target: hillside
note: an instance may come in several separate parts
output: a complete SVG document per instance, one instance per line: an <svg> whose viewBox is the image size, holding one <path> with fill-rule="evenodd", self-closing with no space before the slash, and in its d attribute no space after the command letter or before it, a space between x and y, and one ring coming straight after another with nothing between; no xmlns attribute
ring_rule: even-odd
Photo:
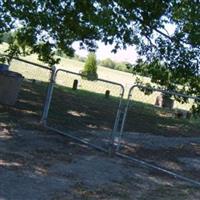
<svg viewBox="0 0 200 200"><path fill-rule="evenodd" d="M127 98L128 94L130 88L135 84L136 76L129 73L115 70L101 66L98 66L97 74L99 78L111 81L122 84L125 88L125 92L124 97ZM24 63L14 60L13 60L10 67L11 70L21 73L26 78L30 79L34 79L47 82L49 81L49 73L45 70L36 68L31 65L30 66ZM84 62L82 62L72 59L60 57L61 62L55 67L65 69L69 71L76 72L80 72L83 68ZM155 100L159 93L155 92L151 95L145 95L140 91L138 89L134 89L134 93L133 100L140 101L146 103L154 104ZM82 86L83 87L79 89L86 89L90 88L89 91L98 92L97 88L99 87L98 83L93 83L93 85L89 82L81 80L81 77L68 76L69 80L74 78L78 79ZM58 84L67 86L69 84L67 78L66 74L60 73L57 80ZM37 60L37 55L29 55L31 56L21 57L32 62L47 65ZM191 102L183 105L177 102L176 101L173 108L183 108L189 110L191 106ZM114 96L119 96L119 88L114 87L112 88L109 87L108 89L111 89ZM0 46L0 52L3 53L7 47L5 43ZM145 82L150 82L150 79L145 77L137 76ZM83 84L80 82L85 82ZM98 93L102 93L101 91Z"/></svg>

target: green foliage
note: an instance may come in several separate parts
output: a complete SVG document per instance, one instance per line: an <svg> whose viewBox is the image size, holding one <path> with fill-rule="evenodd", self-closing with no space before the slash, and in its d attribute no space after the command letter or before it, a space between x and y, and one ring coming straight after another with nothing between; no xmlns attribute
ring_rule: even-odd
<svg viewBox="0 0 200 200"><path fill-rule="evenodd" d="M0 35L0 43L5 42L5 43L9 43L10 39L11 39L12 33L10 32L8 33L4 33Z"/></svg>
<svg viewBox="0 0 200 200"><path fill-rule="evenodd" d="M126 62L116 62L110 59L111 58L106 58L108 59L105 59L99 62L99 64L105 67L117 70L126 72L130 72L131 73L132 71L130 66L132 66L130 63Z"/></svg>
<svg viewBox="0 0 200 200"><path fill-rule="evenodd" d="M75 56L73 58L78 61L83 62L87 61L86 60L86 58L84 57L78 56L80 55L75 54Z"/></svg>
<svg viewBox="0 0 200 200"><path fill-rule="evenodd" d="M151 79L151 83L154 83L161 89L172 91L185 94L198 96L200 92L200 87L195 84L200 84L200 79L199 75L192 75L191 69L190 68L183 70L179 69L181 68L176 68L172 70L166 65L158 61L155 61L149 64L146 63L141 60L138 60L136 65L135 65L133 69L133 73L136 75L147 76ZM197 99L191 109L192 113L200 113L200 101L198 100ZM181 97L179 96L173 95L176 101L180 102L181 103L188 103L188 98ZM136 83L144 85L143 81L138 77L137 76ZM150 88L153 87L149 82L146 86ZM194 86L194 88L191 87L191 82ZM147 91L141 90L145 93ZM171 94L170 97L172 96Z"/></svg>
<svg viewBox="0 0 200 200"><path fill-rule="evenodd" d="M159 61L155 61L149 64L145 63L140 58L137 62L137 63L133 68L133 72L134 74L138 74L142 76L150 77L151 78L151 82L161 86L165 89L171 90L175 89L176 86L174 82L173 81L172 73L170 71L165 65L160 63Z"/></svg>
<svg viewBox="0 0 200 200"><path fill-rule="evenodd" d="M127 62L119 62L121 63L116 63L115 69L120 71L127 72L131 73L132 71L132 64L131 64Z"/></svg>
<svg viewBox="0 0 200 200"><path fill-rule="evenodd" d="M9 1L0 1L0 34L5 33L17 28L19 22L22 28L18 29L19 34L16 40L23 41L20 46L25 44L31 49L31 53L39 53L41 59L48 63L53 61L48 56L44 55L50 52L51 58L56 54L52 52L56 49L61 50L68 56L74 53L72 46L73 41L81 41L81 47L85 47L91 50L97 49L95 41L100 40L106 44L114 44L113 52L120 48L125 48L129 45L137 45L140 53L145 55L147 50L153 49L152 53L156 53L157 49L162 55L162 51L166 56L169 51L165 49L165 45L159 45L158 42L159 40L164 44L169 41L178 44L182 41L182 44L188 43L196 48L199 47L199 6L198 1L193 0L169 1L163 0L141 1L119 1L115 0L111 1L103 1L91 0L85 1L73 0L41 1L37 0L33 1L23 1L13 0L11 4ZM171 37L165 34L164 28L164 24L169 22L177 24L176 33ZM42 51L36 46L41 46L41 42L43 47L47 51ZM22 54L17 46L15 54ZM158 39L154 47L155 42L147 42L152 40L152 38ZM177 51L180 45L171 47ZM155 31L158 34L154 37L152 37Z"/></svg>
<svg viewBox="0 0 200 200"><path fill-rule="evenodd" d="M115 69L116 65L116 63L109 58L105 59L100 62L101 65L108 68Z"/></svg>
<svg viewBox="0 0 200 200"><path fill-rule="evenodd" d="M131 63L125 62L116 62L109 58L102 60L96 60L97 65L100 65L105 67L108 68L120 71L132 73L132 67L133 67ZM56 51L56 55L60 57L73 59L81 62L86 62L86 58L84 57L82 57L76 54L72 57L67 56L61 51Z"/></svg>
<svg viewBox="0 0 200 200"><path fill-rule="evenodd" d="M97 48L96 41L101 41L106 44L114 44L113 52L131 45L136 45L139 55L145 57L148 68L145 73L147 76L152 77L153 81L167 88L172 88L179 84L183 86L182 90L190 94L200 95L200 78L199 74L200 52L200 8L199 1L195 0L182 0L178 1L170 0L133 1L129 0L125 1L111 0L113 1L82 0L72 0L26 1L12 0L12 4L10 1L0 1L0 35L16 30L17 34L9 43L9 48L7 52L11 58L22 54L27 55L34 53L39 54L39 59L51 65L60 62L55 56L56 54L55 49L61 51L68 56L72 56L74 52L72 45L74 41L80 41L80 46L89 50L94 50ZM174 24L175 29L174 33L168 34L165 29L165 24ZM122 66L117 66L121 71ZM162 65L156 64L159 61ZM114 66L109 64L110 68Z"/></svg>
<svg viewBox="0 0 200 200"><path fill-rule="evenodd" d="M82 75L84 75L83 78L85 77L86 79L91 80L92 80L92 81L97 79L98 78L97 71L97 64L96 55L93 53L89 53L87 59L85 63L84 68L82 72Z"/></svg>

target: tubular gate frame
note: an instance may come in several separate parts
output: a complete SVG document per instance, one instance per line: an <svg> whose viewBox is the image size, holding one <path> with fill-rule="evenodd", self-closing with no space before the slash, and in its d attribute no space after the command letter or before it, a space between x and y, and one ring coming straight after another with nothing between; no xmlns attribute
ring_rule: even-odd
<svg viewBox="0 0 200 200"><path fill-rule="evenodd" d="M53 92L54 87L57 76L57 75L59 72L63 72L83 77L88 77L79 73L73 72L67 70L61 69L57 69L54 67L52 71L51 77L49 85L45 103L43 114L40 123L49 128L53 128L47 125L47 121L48 117L49 109L51 103ZM110 142L111 149L113 148L114 140L119 122L121 112L122 108L121 109L125 90L123 85L122 84L111 81L106 80L97 78L97 81L101 81L102 82L107 83L118 86L121 88L120 97L118 98L120 98L117 111L115 116L115 120L112 131L110 137ZM62 132L54 128L52 129L59 131L57 132ZM77 137L76 139L78 139ZM91 83L92 85L92 82Z"/></svg>
<svg viewBox="0 0 200 200"><path fill-rule="evenodd" d="M125 123L127 116L128 111L130 102L131 100L132 95L133 97L132 93L135 88L147 90L151 91L160 92L166 94L173 95L177 95L177 96L191 99L198 100L200 101L200 98L198 97L196 97L192 96L179 93L172 91L170 91L159 89L148 87L141 85L136 85L138 84L134 85L129 89L127 102L125 107L124 109L124 113L121 126L120 129L120 134L119 134L120 136L119 141L116 148L117 150L118 151L120 147L121 143L121 139L124 133L124 129Z"/></svg>
<svg viewBox="0 0 200 200"><path fill-rule="evenodd" d="M55 70L57 69L53 66L52 68L25 60L20 58L14 57L13 58L13 59L41 68L51 71L51 75L49 83L47 92L43 111L40 123L46 128L57 133L61 135L66 136L74 140L91 147L97 150L101 151L105 153L110 153L110 151L102 147L92 144L89 143L74 136L67 134L66 133L53 128L47 126L46 122L48 115L49 107L51 102L52 94L55 82L56 76L58 72L58 71L62 71L76 75L82 75L78 73L72 72L65 70L61 69ZM115 82L109 81L102 79L98 79L98 80L117 85L121 87L122 91L120 95L121 96L116 116L115 121L110 140L113 149L114 145L115 134L117 130L119 123L120 114L123 113L122 123L120 127L120 139L117 148L119 147L121 138L123 134L125 122L127 114L131 96L132 96L132 91L136 88L147 89L160 92L163 92L167 94L177 95L188 98L200 100L200 98L198 97L191 96L178 93L171 91L167 91L159 89L152 88L140 85L133 85L129 90L127 102L125 108L122 107L122 102L125 90L123 85ZM117 156L124 159L128 160L134 163L136 163L142 166L143 167L151 168L164 173L175 178L189 183L196 187L200 188L200 182L186 177L178 174L171 171L147 162L143 160L137 158L131 157L119 152L114 149L113 153ZM0 54L1 55L8 57L8 56L4 54Z"/></svg>

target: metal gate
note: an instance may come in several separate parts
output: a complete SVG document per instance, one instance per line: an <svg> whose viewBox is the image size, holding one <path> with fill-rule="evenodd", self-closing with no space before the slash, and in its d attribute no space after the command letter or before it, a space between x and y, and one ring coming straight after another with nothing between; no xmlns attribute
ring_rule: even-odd
<svg viewBox="0 0 200 200"><path fill-rule="evenodd" d="M73 72L62 69L59 69L54 71L49 89L49 93L47 98L45 112L44 110L42 121L49 128L60 133L94 146L104 148L102 149L108 150L109 145L112 141L113 132L116 131L119 118L120 109L124 92L124 87L120 84L107 80L99 79L92 81L88 79L80 73Z"/></svg>
<svg viewBox="0 0 200 200"><path fill-rule="evenodd" d="M133 85L129 92L128 99L125 106L123 119L121 124L120 137L116 137L114 146L117 150L117 154L133 160L141 164L183 179L192 183L200 185L200 177L197 176L200 170L200 161L199 157L200 153L200 117L198 113L195 113L195 107L200 104L200 98L169 91L146 87L139 85Z"/></svg>

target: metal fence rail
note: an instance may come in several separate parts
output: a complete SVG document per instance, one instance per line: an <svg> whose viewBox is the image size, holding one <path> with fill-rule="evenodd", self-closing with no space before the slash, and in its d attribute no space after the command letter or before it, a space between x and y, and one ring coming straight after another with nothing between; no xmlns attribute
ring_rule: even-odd
<svg viewBox="0 0 200 200"><path fill-rule="evenodd" d="M52 83L49 90L50 90L49 97L47 97L49 104L46 109L44 117L41 121L46 122L47 126L72 136L96 145L103 146L112 143L112 138L113 134L116 130L119 119L119 112L121 105L122 100L124 93L124 87L120 84L111 81L100 79L93 81L89 81L86 77L79 73L72 72L61 69L57 69L52 77Z"/></svg>
<svg viewBox="0 0 200 200"><path fill-rule="evenodd" d="M129 91L128 100L123 99L124 93L124 87L120 84L108 80L98 79L95 81L88 81L85 76L80 74L61 69L51 68L19 58L14 58L10 66L10 70L20 73L24 76L24 79L17 103L15 108L21 121L22 118L35 119L41 119L41 123L50 130L73 139L91 147L109 154L111 146L117 152L112 151L116 155L122 158L128 159L141 165L167 174L174 177L190 183L199 187L200 181L193 176L187 178L188 172L184 164L179 164L186 159L190 159L188 162L192 163L192 158L182 158L182 155L187 156L185 146L200 156L200 137L195 137L187 142L181 139L178 145L185 147L178 151L182 160L178 163L174 162L178 167L182 167L181 173L169 165L167 160L161 158L168 158L168 153L175 149L174 155L177 149L175 144L178 140L174 142L173 127L178 127L181 129L176 134L180 133L181 137L189 132L189 136L200 134L196 128L195 119L190 112L191 105L195 102L199 104L200 98L158 89L145 87L140 85L133 85ZM163 99L159 97L162 94L167 95L173 98L167 103L163 103ZM158 141L164 137L167 142L164 147ZM156 157L157 150L160 153L161 163L157 162ZM179 124L186 125L180 127ZM157 127L154 125L163 125Z"/></svg>
<svg viewBox="0 0 200 200"><path fill-rule="evenodd" d="M173 91L169 91L155 88L152 88L140 85L133 85L130 89L128 93L128 98L125 106L124 107L124 113L122 121L120 128L120 136L123 137L124 132L129 131L133 131L146 132L144 131L135 129L134 124L129 121L134 122L134 115L139 121L139 118L141 123L141 128L146 128L143 125L149 121L143 121L144 117L141 116L148 113L151 118L153 113L160 114L160 118L162 118L161 113L165 114L165 117L172 118L170 119L177 118L188 119L192 117L191 110L193 103L195 102L199 104L200 102L200 98L198 97L182 94ZM161 105L157 105L156 101L159 101L160 95L166 95L170 102L168 102L169 105L164 105L164 97L161 97L160 101L162 101ZM118 146L119 149L121 137L116 139L119 141ZM130 116L127 117L127 114L132 114L133 118ZM139 123L136 120L135 124ZM147 130L148 133L151 130ZM134 112L137 110L139 112ZM129 112L133 111L133 113ZM152 125L154 124L149 124Z"/></svg>
<svg viewBox="0 0 200 200"><path fill-rule="evenodd" d="M20 73L23 77L23 79L20 92L19 91L18 99L16 103L15 108L18 112L20 118L22 119L27 117L34 120L39 121L41 118L45 101L48 86L49 80L52 70L51 68L26 60L20 58L16 58L14 57L10 63L9 68L9 70L15 72Z"/></svg>
<svg viewBox="0 0 200 200"><path fill-rule="evenodd" d="M181 94L175 92L152 88L139 85L133 85L129 91L128 99L124 108L122 123L121 123L119 136L115 137L113 145L117 155L121 156L143 165L174 176L179 179L193 183L199 186L200 182L193 172L198 170L195 164L199 158L195 156L200 155L200 142L199 115L194 116L191 110L193 104L200 104L200 98L198 97Z"/></svg>

